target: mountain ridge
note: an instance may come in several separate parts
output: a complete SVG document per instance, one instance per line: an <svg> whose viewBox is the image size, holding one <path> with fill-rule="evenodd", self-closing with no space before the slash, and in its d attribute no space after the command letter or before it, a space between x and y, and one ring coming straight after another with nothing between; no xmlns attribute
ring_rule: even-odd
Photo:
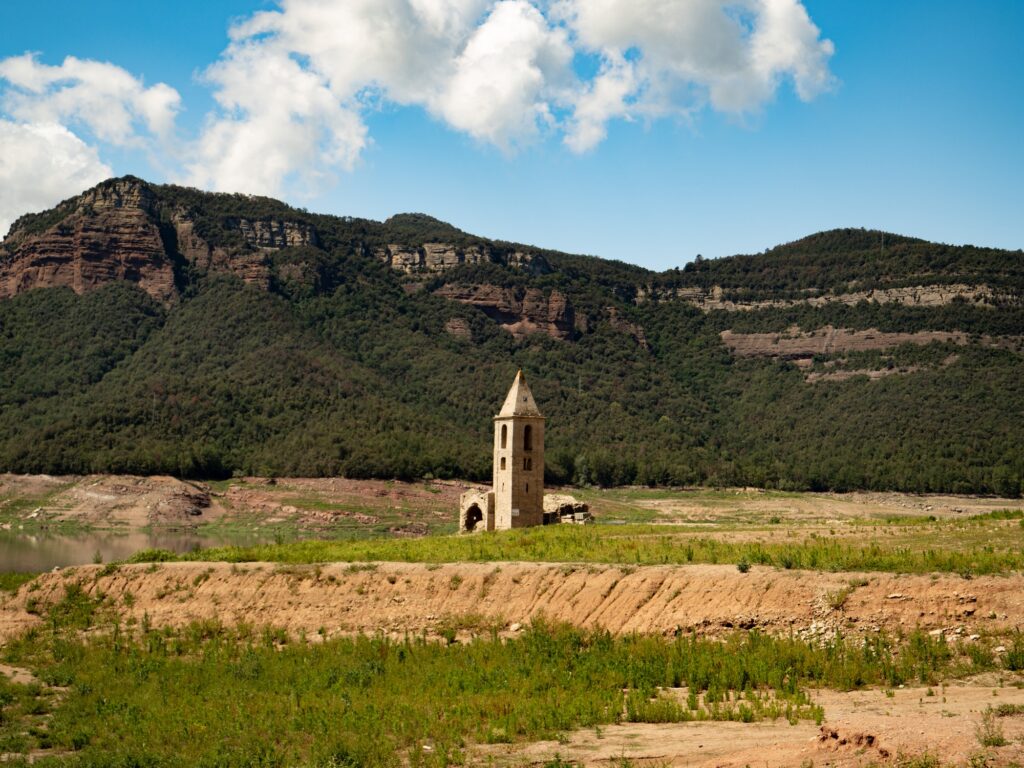
<svg viewBox="0 0 1024 768"><path fill-rule="evenodd" d="M245 232L243 210L259 210L256 218L285 220L315 231L317 223L328 221L343 222L362 235L372 247L420 247L432 241L444 242L457 248L486 246L503 252L559 253L548 249L476 236L424 213L397 213L382 222L354 217L310 213L268 197L235 193L212 193L175 185L158 185L131 175L109 179L42 212L25 214L14 221L0 245L7 262L16 257L19 242L58 226L77 209L90 205L107 190L118 192L144 190L146 199L141 207L150 214L154 205L177 207L179 215L187 216L197 199L217 202L220 209L236 209L235 215L225 215L222 210L213 214L221 216L221 232L211 232L212 222L204 220L201 234L214 247L247 244L258 247L277 247L273 232ZM820 257L828 253L866 252L876 248L884 255L887 243L891 253L916 245L946 254L963 250L1010 254L1022 252L949 245L878 230L859 228L833 228L771 247L759 254L739 254L708 259L699 258L681 267L658 272L630 262L576 254L558 253L567 260L592 259L629 271L638 279L647 278L654 285L679 280L679 274L689 275L688 285L696 285L695 275L704 272L720 276L729 274L722 266L743 262L744 273L772 267L772 260L782 255L800 254ZM410 272L414 266L429 272L432 266L453 267L466 262L457 259L447 264L439 257L433 264L426 262L416 264L400 261L398 265ZM1020 269L1007 275L1016 289L1024 285ZM918 274L915 279L932 281L946 273L941 271ZM300 235L296 240L283 243L289 246L310 244L310 237ZM387 261L386 255L378 251L378 257Z"/></svg>
<svg viewBox="0 0 1024 768"><path fill-rule="evenodd" d="M829 230L757 254L702 260L660 273L622 262L477 237L424 214L397 214L383 222L310 213L268 198L212 193L124 177L110 180L45 212L20 217L0 246L0 369L14 373L0 378L0 472L162 472L185 475L341 473L358 477L488 476L490 418L517 367L528 371L539 403L550 419L548 480L553 482L745 484L788 488L1019 492L1024 475L1024 253L939 244L867 230Z"/></svg>

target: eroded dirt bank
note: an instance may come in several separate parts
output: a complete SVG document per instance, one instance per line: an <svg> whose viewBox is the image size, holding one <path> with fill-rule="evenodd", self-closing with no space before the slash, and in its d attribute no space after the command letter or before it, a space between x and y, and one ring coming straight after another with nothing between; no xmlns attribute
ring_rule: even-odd
<svg viewBox="0 0 1024 768"><path fill-rule="evenodd" d="M469 630L494 624L507 630L541 616L586 627L601 627L617 633L669 633L694 631L714 635L740 628L809 635L921 628L967 639L986 630L1002 632L1024 625L1024 575L980 577L968 580L952 575L837 574L755 567L745 575L726 565L624 567L525 563L464 563L437 565L395 563L303 565L191 563L81 567L43 575L0 602L0 640L38 622L48 605L63 598L67 585L78 582L91 595L103 594L127 617L141 621L145 614L154 626L181 626L193 620L216 618L228 624L272 625L296 634L435 632L446 625Z"/></svg>

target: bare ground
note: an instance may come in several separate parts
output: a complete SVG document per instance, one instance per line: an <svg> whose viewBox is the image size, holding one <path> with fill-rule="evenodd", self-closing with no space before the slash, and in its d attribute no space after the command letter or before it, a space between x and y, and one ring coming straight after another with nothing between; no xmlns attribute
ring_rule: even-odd
<svg viewBox="0 0 1024 768"><path fill-rule="evenodd" d="M954 575L836 574L754 567L745 575L726 565L654 566L633 569L607 566L522 563L433 565L396 563L365 565L327 564L320 566L258 563L238 564L189 562L122 566L104 576L100 566L85 566L43 575L0 603L0 640L41 621L36 614L62 598L67 584L78 581L88 593L102 593L122 607L125 616L141 621L145 613L154 626L180 626L194 620L218 619L228 624L275 625L296 634L393 633L435 633L439 627L454 624L468 631L493 626L507 629L539 617L622 633L672 634L691 631L709 635L751 628L778 633L824 636L840 631L857 634L918 628L966 639L987 632L1004 632L1024 625L1024 575L990 576L966 580ZM849 591L839 607L835 595Z"/></svg>
<svg viewBox="0 0 1024 768"><path fill-rule="evenodd" d="M333 478L241 478L221 483L182 481L171 477L114 475L66 476L0 474L0 516L11 520L83 523L89 525L139 527L149 525L193 526L234 518L257 519L264 524L288 520L310 530L327 530L337 527L373 527L397 535L415 535L454 527L461 492L480 485L456 481L406 482ZM617 489L581 492L567 487L564 492L582 495L601 518L649 519L652 512L658 522L717 524L765 522L777 517L783 524L839 524L861 519L880 519L909 516L959 517L1020 506L1020 500L990 497L858 492L844 493L781 493L752 489L713 491L706 489Z"/></svg>
<svg viewBox="0 0 1024 768"><path fill-rule="evenodd" d="M1002 704L1024 705L1024 690L977 682L946 687L909 687L887 692L878 689L849 692L817 691L812 697L825 708L827 719L820 727L806 721L793 726L784 720L747 724L731 722L697 722L677 724L625 724L573 732L560 741L480 747L472 754L479 763L500 766L542 765L557 756L565 760L591 766L617 766L627 757L634 766L687 766L715 768L823 766L854 767L893 763L903 757L932 754L945 765L964 765L984 752L990 766L1018 764L1024 756L1024 718L1017 716L997 720L1009 744L996 748L982 748L976 735L985 708Z"/></svg>
<svg viewBox="0 0 1024 768"><path fill-rule="evenodd" d="M717 493L715 497L699 491L666 492L655 498L635 500L636 506L657 512L660 519L669 522L717 523L744 520L767 521L776 517L784 529L786 525L815 523L821 525L838 524L861 520L882 520L894 518L930 517L957 519L1001 509L1019 508L1022 500L992 497L931 494L923 495L889 492L809 493L776 493L755 489L734 489ZM598 499L596 506L601 508L602 502Z"/></svg>
<svg viewBox="0 0 1024 768"><path fill-rule="evenodd" d="M221 505L211 503L210 489L205 484L180 480L167 476L137 476L103 475L80 476L18 475L4 474L0 476L0 513L16 505L16 518L39 523L63 523L70 522L107 527L125 526L135 528L153 524L164 525L192 526L219 518L224 513ZM12 527L9 520L4 526Z"/></svg>
<svg viewBox="0 0 1024 768"><path fill-rule="evenodd" d="M166 476L99 475L65 476L0 474L0 517L0 528L11 528L19 521L38 525L75 523L98 527L138 528L150 525L192 528L213 522L243 519L263 525L288 521L307 531L322 531L341 528L382 526L386 531L395 535L422 535L430 531L455 526L459 496L469 485L455 482L409 483L394 481L364 481L339 478L290 478L282 480L263 478L241 478L223 484L181 480Z"/></svg>

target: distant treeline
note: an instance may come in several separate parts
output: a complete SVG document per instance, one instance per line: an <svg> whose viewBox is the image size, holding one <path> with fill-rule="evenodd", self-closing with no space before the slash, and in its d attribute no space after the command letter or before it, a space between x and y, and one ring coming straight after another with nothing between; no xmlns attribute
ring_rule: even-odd
<svg viewBox="0 0 1024 768"><path fill-rule="evenodd" d="M705 313L680 301L632 303L641 285L703 279L763 293L908 278L930 269L944 280L1017 286L1024 269L1020 253L940 246L888 235L857 230L829 232L758 256L701 262L689 270L658 275L618 262L540 251L554 271L536 277L495 264L457 269L412 292L368 251L368 243L429 241L442 238L485 242L426 216L398 216L386 223L306 214L270 200L158 186L162 202L190 210L205 238L236 247L232 216L281 216L315 225L320 245L279 251L271 257L272 288L266 292L225 276L189 273L180 303L165 309L129 283L112 284L79 297L64 289L39 290L0 303L0 471L63 473L120 472L219 477L235 474L488 478L492 419L518 367L523 368L547 420L547 480L552 483L753 485L786 489L855 489L1020 494L1024 472L1024 361L1014 345L1024 334L1024 308L952 304L934 309L868 304ZM771 360L735 360L719 339L721 330L779 332L794 324L809 330L825 325L890 331L953 330L969 333L970 344L902 348L858 357L859 368L912 367L912 373L809 384L795 364ZM479 310L431 295L442 281L482 281L564 291L586 324L576 340L564 343L539 334L518 342ZM647 347L609 320L608 308L642 328ZM453 338L444 327L453 318L463 320L472 338ZM1003 347L988 346L986 336L1003 337Z"/></svg>

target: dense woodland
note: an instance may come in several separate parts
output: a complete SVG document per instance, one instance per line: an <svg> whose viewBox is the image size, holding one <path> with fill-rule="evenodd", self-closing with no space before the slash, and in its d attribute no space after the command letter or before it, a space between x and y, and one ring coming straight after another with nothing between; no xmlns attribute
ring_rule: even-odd
<svg viewBox="0 0 1024 768"><path fill-rule="evenodd" d="M383 222L313 215L264 198L208 194L176 187L153 187L163 205L189 209L203 238L226 247L247 248L233 223L239 217L281 217L314 225L320 245L274 252L270 292L229 277L181 268L182 300L161 307L131 283L114 283L79 297L66 289L41 289L0 302L0 471L62 473L120 472L219 477L233 474L488 478L491 421L518 367L523 368L547 420L547 475L550 483L753 485L786 489L884 489L1020 494L1024 477L1024 305L1011 301L996 307L957 302L936 309L865 303L706 313L680 300L636 301L641 289L716 285L756 298L865 287L955 283L998 285L1011 294L1024 286L1024 254L971 247L953 248L885 234L860 230L836 230L755 255L705 261L659 275L624 263L538 250L550 268L534 275L495 262L422 278L422 290L405 291L403 279L371 256L376 244L439 242L486 245L499 255L523 246L485 241L423 215L402 215ZM946 330L970 333L971 344L911 346L853 356L837 363L857 370L909 366L907 374L813 383L790 361L733 358L719 332L781 332L795 325L807 331L826 326L894 331ZM444 282L497 284L524 292L529 287L563 291L573 304L581 330L568 342L536 334L519 342L479 310L431 295ZM609 321L608 307L643 329L647 347ZM464 319L473 337L456 338L443 329L451 318ZM61 219L51 212L22 220L30 229L52 225Z"/></svg>

